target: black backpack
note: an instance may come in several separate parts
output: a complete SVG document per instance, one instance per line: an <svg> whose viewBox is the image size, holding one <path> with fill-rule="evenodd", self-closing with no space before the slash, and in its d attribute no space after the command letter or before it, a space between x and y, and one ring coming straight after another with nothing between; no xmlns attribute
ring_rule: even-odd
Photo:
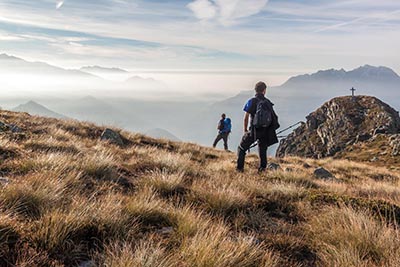
<svg viewBox="0 0 400 267"><path fill-rule="evenodd" d="M253 123L252 122L253 127L257 129L270 127L272 123L272 116L273 118L270 102L266 99L260 99L258 103L257 102L257 107L256 112L254 116Z"/></svg>

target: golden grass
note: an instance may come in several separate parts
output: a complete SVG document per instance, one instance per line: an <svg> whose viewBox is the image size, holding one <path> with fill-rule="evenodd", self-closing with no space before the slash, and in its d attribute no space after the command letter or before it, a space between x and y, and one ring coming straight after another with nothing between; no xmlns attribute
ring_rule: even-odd
<svg viewBox="0 0 400 267"><path fill-rule="evenodd" d="M399 251L400 193L399 189L400 173L389 168L336 159L317 160L297 158L270 159L281 165L280 170L257 174L257 157L252 155L247 158L246 173L235 173L235 154L191 144L158 140L138 134L122 132L127 143L122 148L100 140L101 127L88 123L47 119L20 113L0 111L0 121L17 124L25 130L23 134L0 133L0 175L10 179L9 185L0 185L0 266L77 266L84 261L92 261L99 266L185 266L189 267L284 266L397 266L400 260ZM337 177L337 181L317 180L313 174L314 169L321 166L329 170Z"/></svg>
<svg viewBox="0 0 400 267"><path fill-rule="evenodd" d="M395 226L389 225L383 220L382 221L374 219L368 211L355 211L350 208L344 207L339 209L335 208L330 208L326 210L321 214L315 217L309 222L308 226L315 243L316 248L322 266L397 266L400 261L400 235Z"/></svg>

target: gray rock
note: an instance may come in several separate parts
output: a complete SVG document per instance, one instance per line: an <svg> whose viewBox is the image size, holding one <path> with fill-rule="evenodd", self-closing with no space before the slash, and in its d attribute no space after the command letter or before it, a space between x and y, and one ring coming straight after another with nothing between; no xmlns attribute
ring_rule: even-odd
<svg viewBox="0 0 400 267"><path fill-rule="evenodd" d="M4 177L0 177L0 185L3 186L7 186L10 182L10 180L9 179Z"/></svg>
<svg viewBox="0 0 400 267"><path fill-rule="evenodd" d="M314 173L315 177L321 179L333 179L335 178L333 174L324 168L322 167L318 168L314 171Z"/></svg>
<svg viewBox="0 0 400 267"><path fill-rule="evenodd" d="M108 141L111 143L116 144L123 147L124 143L120 134L108 128L106 129L105 129L101 135L101 140L104 141Z"/></svg>
<svg viewBox="0 0 400 267"><path fill-rule="evenodd" d="M8 125L7 124L0 121L0 132L7 131L8 129Z"/></svg>
<svg viewBox="0 0 400 267"><path fill-rule="evenodd" d="M19 127L18 126L13 124L9 124L8 126L10 131L14 133L20 133L24 131Z"/></svg>
<svg viewBox="0 0 400 267"><path fill-rule="evenodd" d="M380 159L378 157L374 157L369 161L372 162L376 162Z"/></svg>
<svg viewBox="0 0 400 267"><path fill-rule="evenodd" d="M164 227L160 229L157 231L157 232L164 235L172 234L174 230L173 227Z"/></svg>
<svg viewBox="0 0 400 267"><path fill-rule="evenodd" d="M275 163L270 163L267 165L267 169L270 170L276 170L280 169L280 165Z"/></svg>

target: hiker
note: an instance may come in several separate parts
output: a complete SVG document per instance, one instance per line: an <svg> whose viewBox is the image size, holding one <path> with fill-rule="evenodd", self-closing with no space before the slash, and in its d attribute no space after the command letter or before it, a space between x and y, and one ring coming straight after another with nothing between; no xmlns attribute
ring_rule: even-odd
<svg viewBox="0 0 400 267"><path fill-rule="evenodd" d="M218 131L218 134L213 144L213 148L215 148L220 140L223 139L224 144L224 148L227 152L228 150L228 139L229 135L231 132L231 120L230 118L226 118L226 114L222 114L219 122L217 127Z"/></svg>
<svg viewBox="0 0 400 267"><path fill-rule="evenodd" d="M265 171L267 167L267 148L272 145L278 143L276 131L280 126L278 122L278 118L273 109L273 103L265 97L267 87L264 82L258 82L255 87L256 96L247 101L244 108L245 113L244 120L244 134L238 148L237 170L243 173L246 153L249 150L253 143L258 142L259 156L260 159L259 172ZM249 126L249 116L250 118L250 129Z"/></svg>

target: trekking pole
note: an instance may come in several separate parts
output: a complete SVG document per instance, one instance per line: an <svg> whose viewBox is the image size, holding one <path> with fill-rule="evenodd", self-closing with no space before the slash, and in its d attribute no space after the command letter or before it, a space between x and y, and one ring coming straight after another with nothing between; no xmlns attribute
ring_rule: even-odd
<svg viewBox="0 0 400 267"><path fill-rule="evenodd" d="M277 135L281 134L285 132L290 129L291 129L296 126L303 123L304 122L301 121L297 122L297 123L290 126L278 132Z"/></svg>
<svg viewBox="0 0 400 267"><path fill-rule="evenodd" d="M298 122L297 123L290 126L282 130L277 133L278 136L276 137L281 138L285 138L288 136L286 135L287 136L279 135L289 130L298 125L303 123L304 122L300 121ZM258 141L255 142L255 143L250 146L249 150L250 152L250 149L256 147L258 145Z"/></svg>

